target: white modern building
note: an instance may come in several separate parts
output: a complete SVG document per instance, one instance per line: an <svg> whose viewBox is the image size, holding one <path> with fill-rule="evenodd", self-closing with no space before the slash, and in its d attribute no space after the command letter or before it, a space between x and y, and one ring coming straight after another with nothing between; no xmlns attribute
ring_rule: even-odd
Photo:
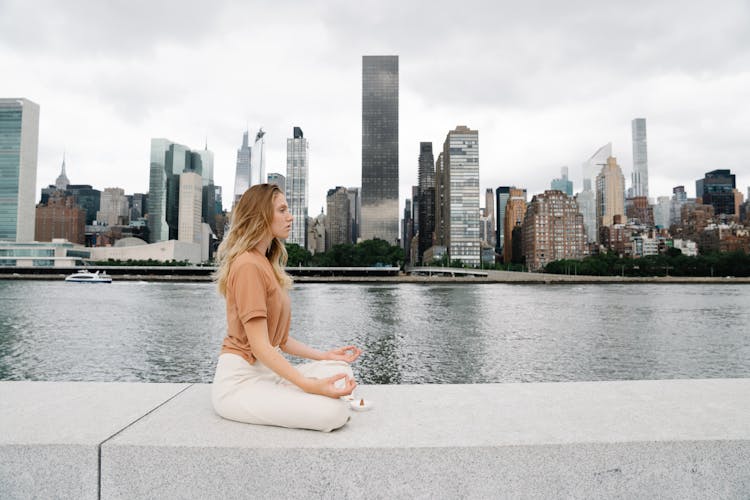
<svg viewBox="0 0 750 500"><path fill-rule="evenodd" d="M693 240L673 239L673 248L681 250L682 254L686 256L697 256L698 252L697 245Z"/></svg>
<svg viewBox="0 0 750 500"><path fill-rule="evenodd" d="M0 99L0 241L29 242L34 241L35 229L35 199L39 127L39 105L25 98Z"/></svg>
<svg viewBox="0 0 750 500"><path fill-rule="evenodd" d="M646 118L636 118L631 121L632 131L633 165L631 197L638 197L643 196L648 198L649 194L648 183L648 168L647 145Z"/></svg>
<svg viewBox="0 0 750 500"><path fill-rule="evenodd" d="M249 131L245 131L243 135L242 145L237 152L236 168L234 189L233 204L237 203L242 195L250 186L250 179L251 161L252 149L249 145Z"/></svg>
<svg viewBox="0 0 750 500"><path fill-rule="evenodd" d="M309 169L308 142L299 126L293 128L293 137L287 139L286 182L286 197L289 208L294 219L287 242L306 247L309 191L308 176Z"/></svg>
<svg viewBox="0 0 750 500"><path fill-rule="evenodd" d="M179 195L178 236L179 241L202 244L202 228L201 224L202 202L202 176L194 172L187 171L180 174Z"/></svg>

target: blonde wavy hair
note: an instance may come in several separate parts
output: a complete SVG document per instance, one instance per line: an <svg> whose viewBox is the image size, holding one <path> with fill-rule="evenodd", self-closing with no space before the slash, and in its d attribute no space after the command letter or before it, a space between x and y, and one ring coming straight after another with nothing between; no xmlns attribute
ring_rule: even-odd
<svg viewBox="0 0 750 500"><path fill-rule="evenodd" d="M246 190L232 211L229 231L225 236L217 251L218 268L213 277L217 284L220 293L225 297L227 290L227 281L232 263L238 256L258 245L261 241L269 236L274 215L274 198L283 193L276 184L258 184ZM265 255L272 265L274 273L279 283L286 289L291 288L292 280L284 270L287 260L287 252L283 242L274 237Z"/></svg>

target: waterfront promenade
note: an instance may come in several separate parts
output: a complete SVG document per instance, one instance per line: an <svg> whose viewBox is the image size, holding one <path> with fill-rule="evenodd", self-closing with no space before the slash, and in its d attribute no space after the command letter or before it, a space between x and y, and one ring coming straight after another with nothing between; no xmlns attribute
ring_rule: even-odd
<svg viewBox="0 0 750 500"><path fill-rule="evenodd" d="M376 404L372 412L354 413L348 425L330 434L241 424L224 420L215 415L209 404L209 384L0 382L0 491L4 499L47 498L103 499L177 498L746 498L750 485L750 379L683 380L512 384L362 386L357 390Z"/></svg>

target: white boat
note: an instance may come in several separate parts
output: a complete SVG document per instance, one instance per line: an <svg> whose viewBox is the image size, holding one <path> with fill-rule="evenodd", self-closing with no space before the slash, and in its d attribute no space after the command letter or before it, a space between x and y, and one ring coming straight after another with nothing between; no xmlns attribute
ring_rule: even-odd
<svg viewBox="0 0 750 500"><path fill-rule="evenodd" d="M112 278L104 270L101 274L99 271L92 273L84 269L85 270L80 270L76 273L68 276L65 279L66 282L77 282L82 283L86 282L93 283L112 283Z"/></svg>

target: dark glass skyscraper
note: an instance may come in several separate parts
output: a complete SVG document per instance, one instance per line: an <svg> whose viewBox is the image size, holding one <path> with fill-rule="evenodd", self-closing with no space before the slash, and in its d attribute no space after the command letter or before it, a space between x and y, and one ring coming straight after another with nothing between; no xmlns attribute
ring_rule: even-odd
<svg viewBox="0 0 750 500"><path fill-rule="evenodd" d="M420 142L420 148L418 178L419 189L418 210L419 233L418 248L418 257L420 262L425 251L433 245L433 237L435 230L435 174L433 149L431 142Z"/></svg>
<svg viewBox="0 0 750 500"><path fill-rule="evenodd" d="M696 197L702 199L703 205L713 205L715 214L735 215L735 196L734 191L736 187L735 175L728 169L719 169L706 173L704 178L696 181Z"/></svg>
<svg viewBox="0 0 750 500"><path fill-rule="evenodd" d="M399 81L398 56L363 56L362 89L362 208L361 235L362 239L383 239L394 245L399 237L399 164L398 103Z"/></svg>

